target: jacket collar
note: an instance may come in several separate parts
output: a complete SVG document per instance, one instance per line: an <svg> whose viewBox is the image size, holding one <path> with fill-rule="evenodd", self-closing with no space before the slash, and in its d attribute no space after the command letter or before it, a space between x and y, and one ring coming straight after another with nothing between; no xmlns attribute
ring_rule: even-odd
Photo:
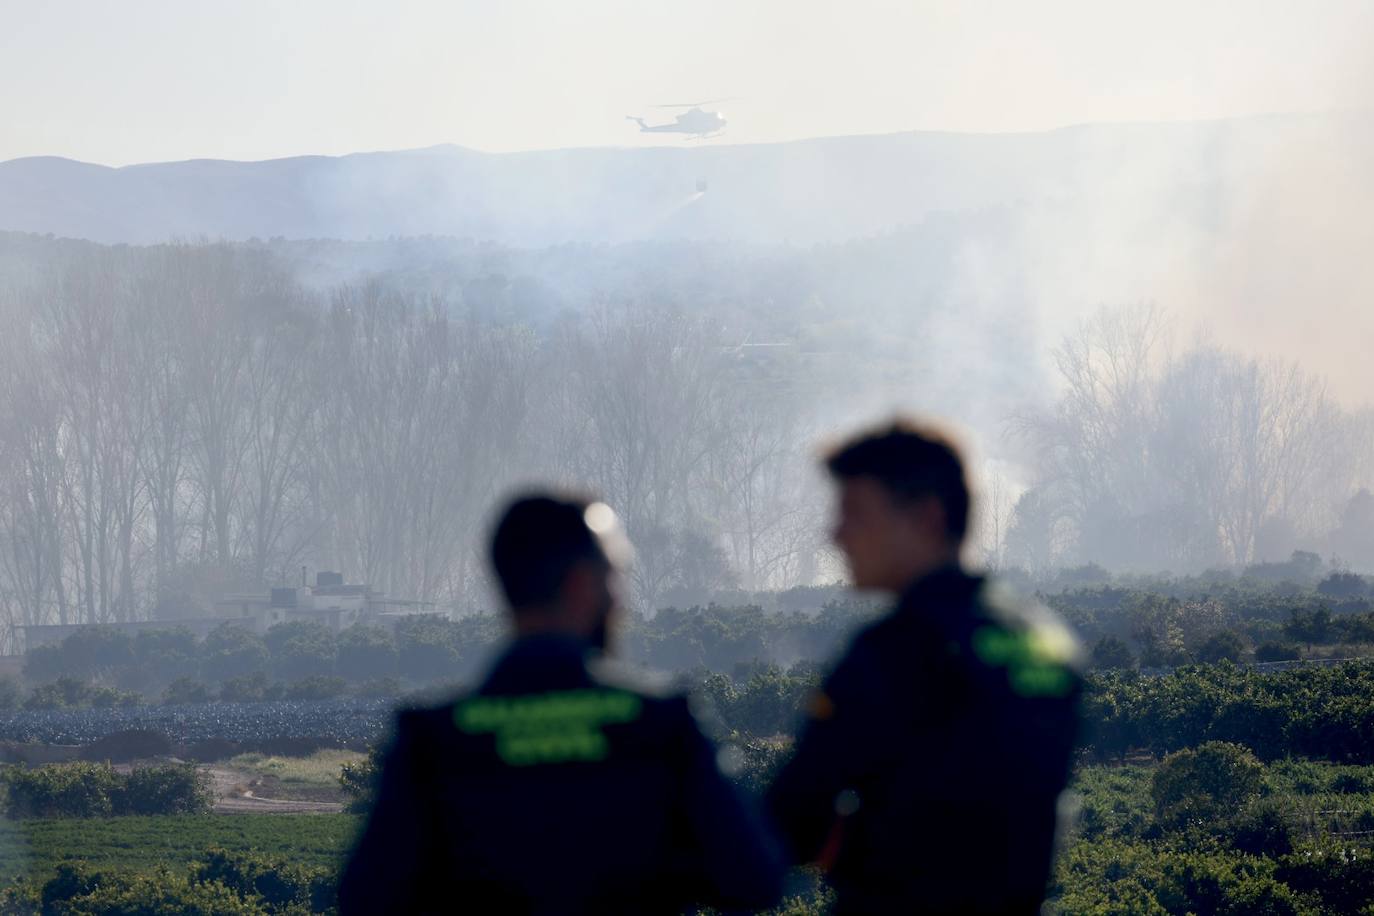
<svg viewBox="0 0 1374 916"><path fill-rule="evenodd" d="M983 577L971 574L955 564L931 572L915 580L900 594L897 604L897 612L916 613L927 616L944 617L968 607L984 581Z"/></svg>
<svg viewBox="0 0 1374 916"><path fill-rule="evenodd" d="M586 667L588 659L596 655L597 651L588 641L569 635L548 633L519 638L512 642L496 661L484 682L482 690L494 692L524 692L529 690L552 689L583 681L587 678Z"/></svg>

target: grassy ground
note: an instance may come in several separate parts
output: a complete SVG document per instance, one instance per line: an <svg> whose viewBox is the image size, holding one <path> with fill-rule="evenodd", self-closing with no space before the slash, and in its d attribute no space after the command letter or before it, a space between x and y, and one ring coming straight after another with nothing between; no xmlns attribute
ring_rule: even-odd
<svg viewBox="0 0 1374 916"><path fill-rule="evenodd" d="M284 798L317 801L344 801L338 780L342 765L362 760L365 755L353 751L329 749L318 751L307 757L281 757L252 753L242 754L228 760L224 766L250 774L258 781L253 787L255 795L265 798Z"/></svg>
<svg viewBox="0 0 1374 916"><path fill-rule="evenodd" d="M0 821L0 887L17 877L46 878L60 862L75 861L103 868L145 870L159 864L175 866L200 860L209 847L220 847L233 851L252 851L310 866L337 866L357 830L357 817L343 814L298 815L246 814L225 816L191 815L72 820Z"/></svg>

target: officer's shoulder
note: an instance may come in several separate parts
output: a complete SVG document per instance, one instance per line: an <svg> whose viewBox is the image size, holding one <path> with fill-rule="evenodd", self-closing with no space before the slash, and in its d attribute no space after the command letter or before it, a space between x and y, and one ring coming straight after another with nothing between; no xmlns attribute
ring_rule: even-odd
<svg viewBox="0 0 1374 916"><path fill-rule="evenodd" d="M1042 654L1049 660L1071 667L1078 667L1082 661L1082 647L1070 628L1056 613L1035 597L1027 595L994 578L989 578L983 582L978 594L978 616L987 626L1028 639L1038 654Z"/></svg>
<svg viewBox="0 0 1374 916"><path fill-rule="evenodd" d="M603 656L587 660L587 672L595 686L610 689L620 690L635 694L648 701L676 701L684 698L684 691L666 674L611 657Z"/></svg>
<svg viewBox="0 0 1374 916"><path fill-rule="evenodd" d="M398 707L395 714L395 730L398 735L416 736L428 733L441 726L446 727L452 720L454 707L465 700L475 696L475 692L469 689L450 691L441 695L433 696Z"/></svg>
<svg viewBox="0 0 1374 916"><path fill-rule="evenodd" d="M854 629L847 642L846 650L841 659L841 663L858 664L869 664L873 654L881 656L893 651L906 652L910 650L910 629L913 624L921 625L922 621L918 615L902 614L899 607L879 612L875 617Z"/></svg>
<svg viewBox="0 0 1374 916"><path fill-rule="evenodd" d="M906 655L915 649L909 636L904 632L906 624L897 613L888 610L854 630L848 639L844 649L830 666L823 679L822 690L823 695L854 694L866 694L883 689L884 679L904 665Z"/></svg>

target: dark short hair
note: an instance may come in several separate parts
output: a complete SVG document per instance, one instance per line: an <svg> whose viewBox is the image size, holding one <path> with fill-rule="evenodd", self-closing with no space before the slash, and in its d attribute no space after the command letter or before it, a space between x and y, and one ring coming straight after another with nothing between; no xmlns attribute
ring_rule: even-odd
<svg viewBox="0 0 1374 916"><path fill-rule="evenodd" d="M491 536L490 547L491 564L513 611L557 600L569 572L579 563L588 562L610 565L599 539L586 522L586 510L595 501L575 495L550 492L533 492L511 500L502 514Z"/></svg>
<svg viewBox="0 0 1374 916"><path fill-rule="evenodd" d="M963 462L958 449L948 436L936 428L905 418L897 418L893 422L863 431L837 446L825 456L826 467L836 480L845 480L863 477L876 479L895 499L906 501L929 497L935 497L943 506L949 535L961 543L967 532L970 498Z"/></svg>

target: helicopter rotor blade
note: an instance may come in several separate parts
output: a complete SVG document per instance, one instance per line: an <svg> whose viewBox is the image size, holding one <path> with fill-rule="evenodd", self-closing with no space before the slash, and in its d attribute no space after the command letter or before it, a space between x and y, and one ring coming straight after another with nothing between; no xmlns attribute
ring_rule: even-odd
<svg viewBox="0 0 1374 916"><path fill-rule="evenodd" d="M688 108L734 101L738 100L738 96L729 98L721 98L701 101L690 103L682 103L655 105L654 108Z"/></svg>

